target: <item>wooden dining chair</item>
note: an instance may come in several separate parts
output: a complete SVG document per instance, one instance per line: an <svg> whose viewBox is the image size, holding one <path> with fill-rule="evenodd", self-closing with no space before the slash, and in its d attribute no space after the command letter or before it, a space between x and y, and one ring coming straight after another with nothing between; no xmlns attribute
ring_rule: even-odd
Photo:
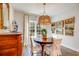
<svg viewBox="0 0 79 59"><path fill-rule="evenodd" d="M46 53L51 56L58 56L62 55L61 51L60 46L62 40L60 39L53 39L53 43L51 48L49 49L50 48L46 48Z"/></svg>
<svg viewBox="0 0 79 59"><path fill-rule="evenodd" d="M30 37L31 49L31 55L34 56L35 56L40 53L41 49L40 50L40 45L35 45L34 47L34 41L33 43L34 40Z"/></svg>

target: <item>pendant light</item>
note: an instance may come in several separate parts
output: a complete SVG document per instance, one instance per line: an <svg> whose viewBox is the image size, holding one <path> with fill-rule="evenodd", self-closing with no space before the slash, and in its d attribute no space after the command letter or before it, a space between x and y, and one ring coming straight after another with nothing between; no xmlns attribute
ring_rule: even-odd
<svg viewBox="0 0 79 59"><path fill-rule="evenodd" d="M45 9L46 3L43 3L44 8L43 15L42 14L39 18L39 24L41 24L46 25L51 23L51 19L50 16L46 15L46 13Z"/></svg>

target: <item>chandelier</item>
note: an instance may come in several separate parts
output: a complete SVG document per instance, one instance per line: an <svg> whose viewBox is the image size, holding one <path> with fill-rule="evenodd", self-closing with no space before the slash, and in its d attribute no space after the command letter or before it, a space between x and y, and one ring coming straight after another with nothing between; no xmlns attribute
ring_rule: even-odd
<svg viewBox="0 0 79 59"><path fill-rule="evenodd" d="M46 15L46 13L45 9L46 3L43 3L44 8L43 15L42 14L39 18L39 24L41 24L46 25L51 23L51 19L50 16Z"/></svg>

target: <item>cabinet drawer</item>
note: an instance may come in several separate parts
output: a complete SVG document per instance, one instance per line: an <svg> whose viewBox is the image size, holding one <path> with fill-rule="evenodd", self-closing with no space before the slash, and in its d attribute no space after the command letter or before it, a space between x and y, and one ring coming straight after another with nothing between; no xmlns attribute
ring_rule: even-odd
<svg viewBox="0 0 79 59"><path fill-rule="evenodd" d="M0 51L2 49L13 48L17 47L17 40L4 40L6 41L2 40L4 41L0 41Z"/></svg>
<svg viewBox="0 0 79 59"><path fill-rule="evenodd" d="M3 41L8 40L16 40L17 38L17 36L11 35L11 36L9 35L5 36L7 35L3 36L0 36L0 41L1 41L5 40Z"/></svg>
<svg viewBox="0 0 79 59"><path fill-rule="evenodd" d="M17 48L9 48L11 49L0 50L0 56L17 56Z"/></svg>

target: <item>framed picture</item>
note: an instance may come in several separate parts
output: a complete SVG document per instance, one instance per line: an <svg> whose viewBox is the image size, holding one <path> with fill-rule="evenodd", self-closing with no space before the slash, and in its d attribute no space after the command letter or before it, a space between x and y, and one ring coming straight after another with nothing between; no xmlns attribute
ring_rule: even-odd
<svg viewBox="0 0 79 59"><path fill-rule="evenodd" d="M56 34L63 34L64 22L65 21L58 21L60 22L56 22Z"/></svg>
<svg viewBox="0 0 79 59"><path fill-rule="evenodd" d="M74 29L75 17L71 17L73 18L66 19L65 22L65 35L68 35L73 36L74 34Z"/></svg>

